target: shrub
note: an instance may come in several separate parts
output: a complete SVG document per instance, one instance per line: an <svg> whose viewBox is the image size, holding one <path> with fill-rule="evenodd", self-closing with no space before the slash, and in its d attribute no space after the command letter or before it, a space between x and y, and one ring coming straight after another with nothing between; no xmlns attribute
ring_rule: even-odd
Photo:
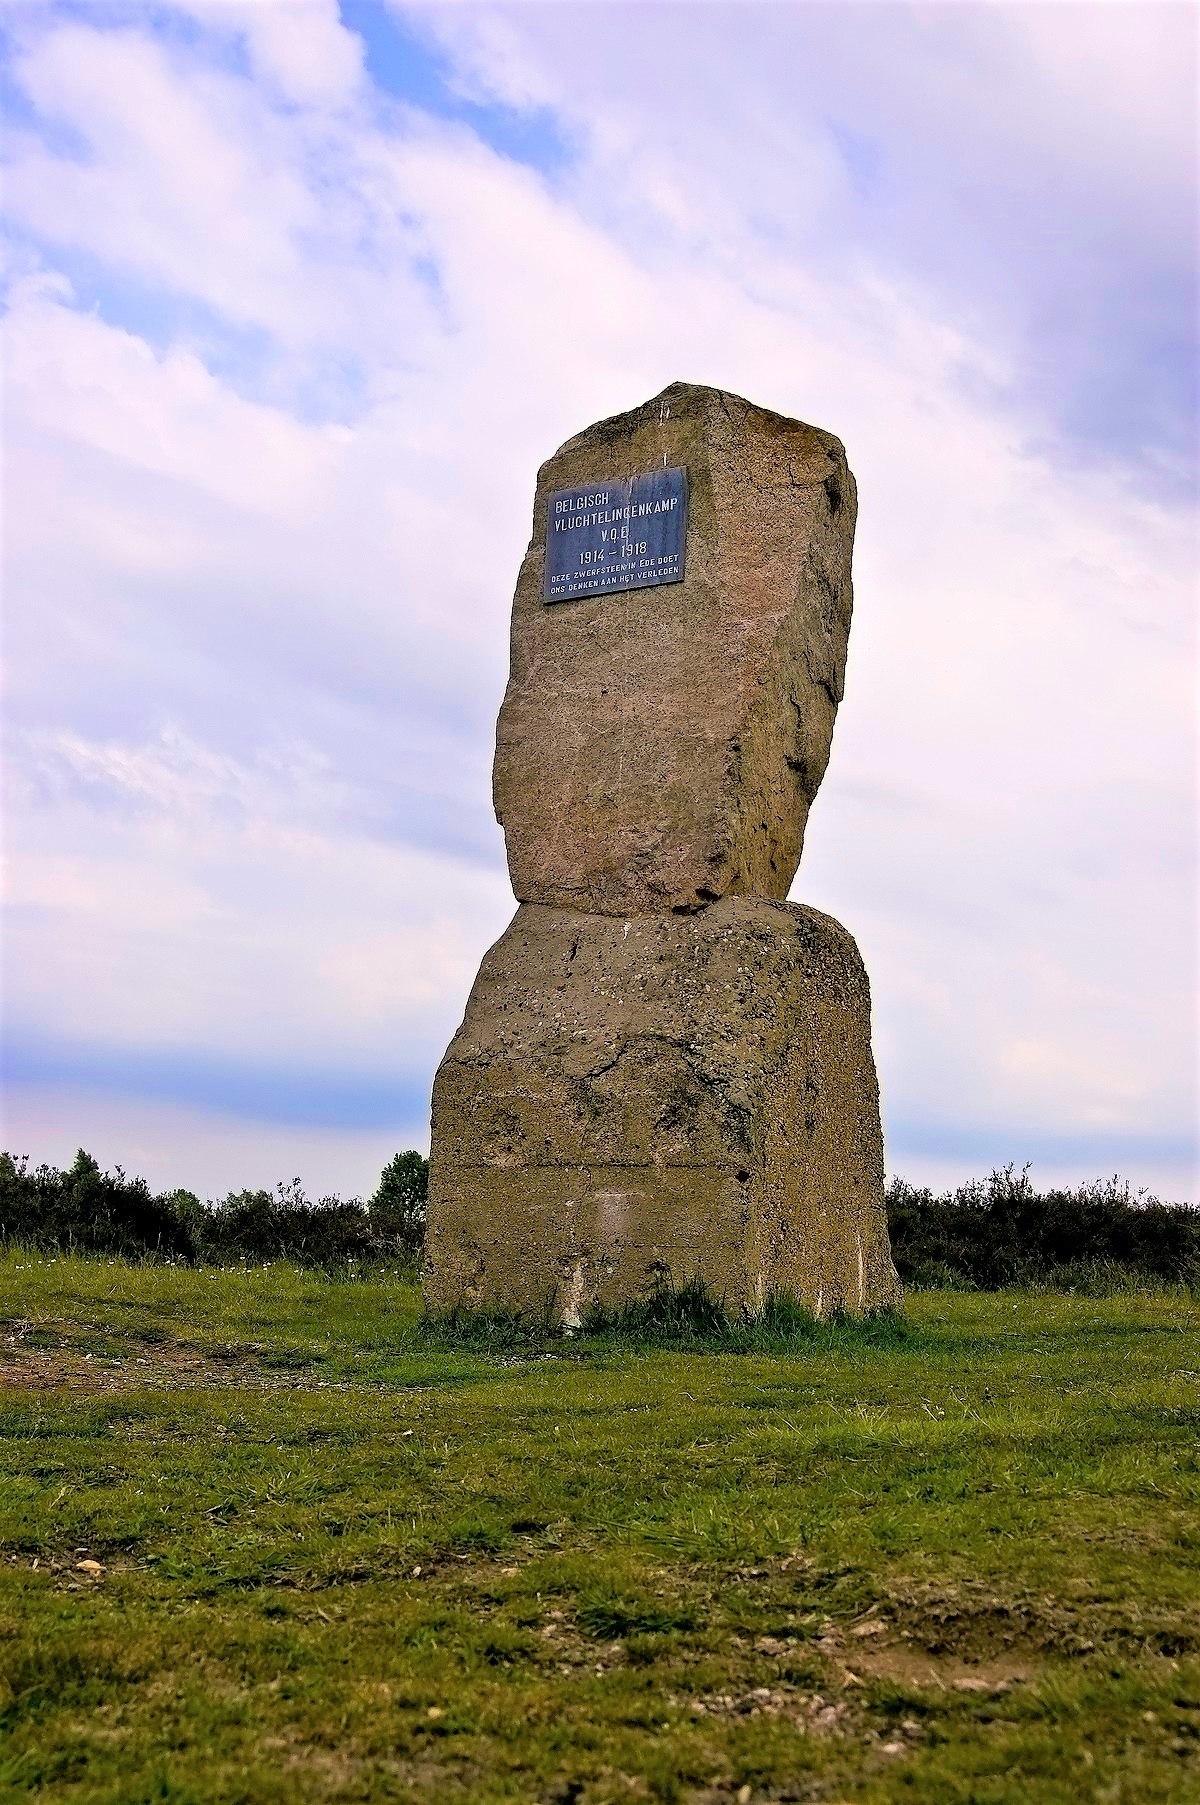
<svg viewBox="0 0 1200 1805"><path fill-rule="evenodd" d="M70 1169L59 1171L45 1164L31 1171L27 1157L0 1153L0 1238L46 1248L135 1256L151 1253L174 1258L193 1259L197 1253L198 1200L184 1191L156 1197L142 1178L128 1179L121 1168L102 1173L95 1159L80 1148Z"/></svg>
<svg viewBox="0 0 1200 1805"><path fill-rule="evenodd" d="M304 1266L325 1268L389 1259L413 1263L421 1256L427 1164L417 1152L400 1153L386 1167L372 1203L329 1196L309 1202L298 1179L271 1190L233 1192L218 1204L207 1206L185 1189L154 1195L143 1179L128 1179L121 1169L102 1173L95 1159L81 1149L69 1171L43 1165L31 1171L27 1157L0 1153L0 1240L53 1251L70 1250L220 1264L241 1260L266 1261L286 1258Z"/></svg>
<svg viewBox="0 0 1200 1805"><path fill-rule="evenodd" d="M216 1264L239 1258L260 1261L284 1258L305 1266L333 1267L374 1258L379 1253L372 1236L366 1208L359 1200L328 1196L311 1203L305 1196L299 1179L278 1186L274 1192L259 1190L232 1193L206 1215L201 1242L203 1256Z"/></svg>
<svg viewBox="0 0 1200 1805"><path fill-rule="evenodd" d="M1127 1181L1114 1178L1069 1189L1036 1190L1025 1167L1018 1175L1012 1163L941 1196L896 1178L887 1187L888 1220L894 1259L903 1282L917 1288L956 1284L988 1289L1035 1284L1065 1286L1095 1284L1098 1273L1160 1283L1200 1284L1200 1210L1133 1193Z"/></svg>

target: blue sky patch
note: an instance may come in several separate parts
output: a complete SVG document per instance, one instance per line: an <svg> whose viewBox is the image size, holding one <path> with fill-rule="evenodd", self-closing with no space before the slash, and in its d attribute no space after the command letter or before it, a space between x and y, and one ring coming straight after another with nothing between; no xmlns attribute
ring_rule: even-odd
<svg viewBox="0 0 1200 1805"><path fill-rule="evenodd" d="M432 1073L410 1076L357 1071L345 1065L283 1065L185 1049L121 1048L102 1043L60 1042L31 1037L14 1037L3 1048L2 1069L5 1086L56 1084L144 1098L261 1123L315 1129L400 1130L427 1116Z"/></svg>
<svg viewBox="0 0 1200 1805"><path fill-rule="evenodd" d="M497 154L548 175L556 174L571 160L571 148L556 114L545 108L518 109L495 102L485 103L468 97L456 83L450 59L424 33L377 0L340 0L341 19L364 43L368 74L381 90L393 98L439 118L467 126Z"/></svg>

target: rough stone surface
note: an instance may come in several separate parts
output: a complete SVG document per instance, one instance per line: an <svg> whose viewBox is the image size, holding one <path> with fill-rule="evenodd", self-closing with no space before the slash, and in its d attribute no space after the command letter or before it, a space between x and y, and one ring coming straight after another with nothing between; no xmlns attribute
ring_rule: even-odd
<svg viewBox="0 0 1200 1805"><path fill-rule="evenodd" d="M711 388L676 383L642 406L592 426L562 447L539 472L531 540L514 599L510 680L498 723L493 792L517 899L619 917L695 908L725 894L786 898L800 856L808 810L826 768L836 707L841 697L852 599L850 566L857 494L841 443L832 435ZM685 578L679 583L546 605L542 599L548 493L555 489L636 474L665 464L687 466L690 492Z"/></svg>
<svg viewBox="0 0 1200 1805"><path fill-rule="evenodd" d="M730 896L695 914L614 917L526 904L483 962L460 1028L435 1078L426 1287L430 1304L552 1309L572 1321L593 1301L615 1303L638 1294L656 1269L677 1282L701 1276L731 1308L756 1308L773 1289L788 1290L819 1312L871 1309L897 1299L883 1204L883 1155L866 974L851 936L832 919L806 907Z"/></svg>

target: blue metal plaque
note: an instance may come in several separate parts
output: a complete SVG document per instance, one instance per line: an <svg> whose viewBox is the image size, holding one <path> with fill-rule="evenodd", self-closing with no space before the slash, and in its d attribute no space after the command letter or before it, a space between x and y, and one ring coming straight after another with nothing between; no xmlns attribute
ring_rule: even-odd
<svg viewBox="0 0 1200 1805"><path fill-rule="evenodd" d="M680 581L684 574L688 496L686 468L674 466L632 477L554 491L549 496L544 597L547 603Z"/></svg>

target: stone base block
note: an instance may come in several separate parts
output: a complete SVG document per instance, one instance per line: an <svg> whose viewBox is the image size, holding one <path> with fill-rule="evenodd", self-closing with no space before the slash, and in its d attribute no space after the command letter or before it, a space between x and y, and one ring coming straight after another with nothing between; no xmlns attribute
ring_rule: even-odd
<svg viewBox="0 0 1200 1805"><path fill-rule="evenodd" d="M460 1027L435 1077L425 1285L430 1307L543 1308L572 1323L594 1302L614 1305L643 1293L658 1273L678 1284L699 1276L734 1310L759 1308L772 1291L788 1291L820 1314L867 1311L899 1300L884 1213L882 1142L866 973L852 938L836 921L807 907L729 896L697 914L614 918L525 904L483 962Z"/></svg>

